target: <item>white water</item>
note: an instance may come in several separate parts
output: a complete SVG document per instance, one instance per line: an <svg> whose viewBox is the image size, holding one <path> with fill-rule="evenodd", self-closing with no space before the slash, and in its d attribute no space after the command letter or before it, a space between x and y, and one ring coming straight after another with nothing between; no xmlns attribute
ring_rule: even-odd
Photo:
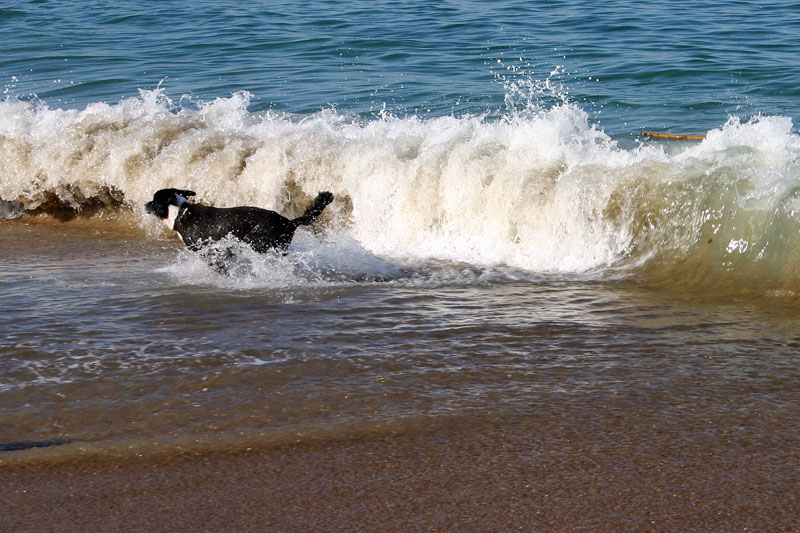
<svg viewBox="0 0 800 533"><path fill-rule="evenodd" d="M148 225L142 206L160 188L177 187L197 190L197 200L217 206L257 205L292 215L321 190L330 190L337 196L323 219L331 237L356 240L359 253L405 261L445 260L481 266L502 265L533 272L579 273L622 264L639 264L666 253L685 258L697 252L699 244L715 238L722 262L745 254L750 264L773 254L785 263L800 211L800 140L787 117L759 117L744 124L734 117L700 143L645 143L625 149L588 121L587 113L565 101L548 109L530 109L497 122L474 116L429 118L381 116L366 122L331 110L304 117L248 113L248 94L180 107L157 91L141 91L141 97L112 106L98 102L82 110L59 110L12 100L0 103L0 198L28 209L52 210L54 203L82 210L94 201L110 216L119 205L131 207ZM360 273L368 278L387 275L370 267Z"/></svg>

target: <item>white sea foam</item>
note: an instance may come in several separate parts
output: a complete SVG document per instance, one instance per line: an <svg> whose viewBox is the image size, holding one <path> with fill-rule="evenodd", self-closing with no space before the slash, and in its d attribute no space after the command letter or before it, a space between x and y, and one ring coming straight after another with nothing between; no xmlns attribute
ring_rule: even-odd
<svg viewBox="0 0 800 533"><path fill-rule="evenodd" d="M237 290L268 289L291 289L335 287L357 283L371 283L393 281L406 278L410 275L401 266L380 258L367 251L349 235L345 232L330 234L322 240L303 230L299 229L287 255L269 254L258 254L247 246L233 239L226 239L209 245L199 254L188 252L181 253L177 261L164 266L161 271L175 278L178 283L205 284Z"/></svg>
<svg viewBox="0 0 800 533"><path fill-rule="evenodd" d="M80 209L92 201L126 205L145 218L142 206L159 187L186 187L197 191L199 201L221 206L257 205L294 215L320 190L330 190L337 196L323 220L329 236L348 235L358 248L337 242L304 255L310 263L325 261L366 279L390 277L402 262L441 260L481 266L503 265L531 272L575 273L624 264L641 264L655 257L691 257L710 239L723 239L715 249L720 262L747 253L750 263L773 254L785 261L800 214L797 192L800 181L800 141L787 117L758 117L745 122L732 118L703 142L683 144L645 143L627 150L590 123L586 113L566 100L547 109L530 108L494 122L478 116L428 118L381 116L367 121L330 110L303 117L249 113L247 92L190 107L178 107L157 91L142 91L141 96L113 105L98 103L81 110L59 110L12 100L0 103L0 197L30 210L58 205ZM357 266L331 257L337 253L350 254ZM317 265L301 276L326 271ZM297 263L288 275L297 276Z"/></svg>

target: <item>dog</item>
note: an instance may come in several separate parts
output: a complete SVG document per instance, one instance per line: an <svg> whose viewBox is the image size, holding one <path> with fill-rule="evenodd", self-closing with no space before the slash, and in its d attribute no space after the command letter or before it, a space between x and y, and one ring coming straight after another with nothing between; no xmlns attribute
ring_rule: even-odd
<svg viewBox="0 0 800 533"><path fill-rule="evenodd" d="M273 251L285 254L293 238L296 229L300 226L312 224L333 200L333 194L329 192L321 192L302 216L292 219L285 217L274 211L256 207L245 206L221 208L192 203L187 200L196 193L190 190L170 188L158 190L153 196L153 200L145 204L145 211L163 220L169 228L177 232L189 250L198 251L204 246L230 236L250 246L257 252L262 254Z"/></svg>

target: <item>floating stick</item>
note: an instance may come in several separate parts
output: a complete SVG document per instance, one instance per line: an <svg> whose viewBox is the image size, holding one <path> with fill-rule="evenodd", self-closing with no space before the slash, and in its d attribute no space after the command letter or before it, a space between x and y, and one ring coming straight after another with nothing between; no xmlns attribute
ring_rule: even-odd
<svg viewBox="0 0 800 533"><path fill-rule="evenodd" d="M670 139L696 140L702 140L706 138L704 135L683 135L662 133L642 132L641 135L645 137L650 137Z"/></svg>

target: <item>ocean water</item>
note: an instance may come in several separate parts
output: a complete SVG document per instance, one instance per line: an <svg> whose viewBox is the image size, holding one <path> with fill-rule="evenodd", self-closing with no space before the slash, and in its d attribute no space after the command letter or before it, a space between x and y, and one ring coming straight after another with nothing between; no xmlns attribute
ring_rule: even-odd
<svg viewBox="0 0 800 533"><path fill-rule="evenodd" d="M800 11L791 2L687 2L646 6L623 1L543 3L497 2L220 2L191 3L58 2L28 1L0 9L0 302L0 450L0 463L68 460L81 456L133 456L401 433L441 427L476 428L511 421L587 420L601 412L644 417L674 427L699 417L759 439L758 427L795 433L799 413L797 308L800 301L800 139L795 122L800 110ZM218 274L142 209L154 191L167 187L192 188L200 202L218 206L257 205L295 216L323 189L336 196L312 231L299 230L287 256L260 256L239 243L229 276ZM660 140L641 136L642 131L702 135L704 140Z"/></svg>

